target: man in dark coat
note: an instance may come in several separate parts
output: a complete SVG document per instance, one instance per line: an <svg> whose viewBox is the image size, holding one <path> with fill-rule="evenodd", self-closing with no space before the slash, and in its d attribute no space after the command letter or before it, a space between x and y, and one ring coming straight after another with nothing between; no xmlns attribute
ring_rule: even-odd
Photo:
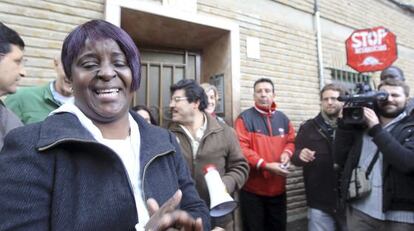
<svg viewBox="0 0 414 231"><path fill-rule="evenodd" d="M342 173L341 182L341 205L348 199L348 189L350 182L352 170L357 167L365 171L371 169L368 179L371 183L371 191L364 197L348 201L347 220L348 229L354 231L414 230L414 116L407 116L406 107L410 88L403 82L395 79L386 79L379 85L378 89L389 94L387 101L378 103L378 107L375 111L367 107L363 107L365 129L357 128L351 125L340 122L336 133L334 145L335 162L339 165Z"/></svg>
<svg viewBox="0 0 414 231"><path fill-rule="evenodd" d="M329 84L324 86L320 93L321 107L321 111L315 118L308 120L301 125L295 141L296 150L292 158L292 163L298 166L303 166L303 172L308 209L308 231L327 230L345 230L345 220L342 212L338 208L337 180L334 168L334 162L332 148L333 139L337 123L338 116L340 115L343 105L338 99L339 96L344 94L344 90L340 86L333 84Z"/></svg>

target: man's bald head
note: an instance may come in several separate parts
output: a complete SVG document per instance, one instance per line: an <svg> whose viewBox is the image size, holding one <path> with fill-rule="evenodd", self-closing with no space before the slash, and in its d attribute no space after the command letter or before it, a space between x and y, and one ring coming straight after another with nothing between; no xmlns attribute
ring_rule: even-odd
<svg viewBox="0 0 414 231"><path fill-rule="evenodd" d="M406 81L405 80L404 74L402 70L396 66L391 66L385 69L381 72L380 77L381 81L382 81L386 79L394 79L402 81Z"/></svg>

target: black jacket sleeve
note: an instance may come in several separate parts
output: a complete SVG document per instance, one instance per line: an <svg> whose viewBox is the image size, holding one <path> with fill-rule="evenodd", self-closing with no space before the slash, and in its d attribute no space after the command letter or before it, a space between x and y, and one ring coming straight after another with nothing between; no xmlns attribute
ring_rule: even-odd
<svg viewBox="0 0 414 231"><path fill-rule="evenodd" d="M369 133L373 138L374 143L376 144L383 155L384 160L390 164L396 169L404 173L410 173L414 172L414 129L410 128L406 129L401 132L403 134L395 134L398 135L403 135L401 142L398 140L389 132L383 129L379 124L370 129Z"/></svg>

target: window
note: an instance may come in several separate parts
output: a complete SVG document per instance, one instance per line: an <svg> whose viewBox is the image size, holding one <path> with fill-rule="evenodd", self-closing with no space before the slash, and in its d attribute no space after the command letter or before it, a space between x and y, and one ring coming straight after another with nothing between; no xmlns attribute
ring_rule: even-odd
<svg viewBox="0 0 414 231"><path fill-rule="evenodd" d="M363 83L372 86L371 81L372 83L372 78L370 75L361 73L347 71L338 69L330 68L329 68L331 72L332 82L335 83L341 84L343 86L351 92L355 89L357 83Z"/></svg>

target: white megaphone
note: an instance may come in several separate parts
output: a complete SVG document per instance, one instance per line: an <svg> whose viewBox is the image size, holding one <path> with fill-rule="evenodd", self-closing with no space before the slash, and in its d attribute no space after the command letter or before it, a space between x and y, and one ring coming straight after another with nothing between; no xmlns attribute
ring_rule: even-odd
<svg viewBox="0 0 414 231"><path fill-rule="evenodd" d="M238 206L236 201L234 201L227 191L225 186L215 166L216 165L209 164L204 167L205 174L204 176L208 189L210 197L210 217L220 217L228 214L234 211Z"/></svg>

